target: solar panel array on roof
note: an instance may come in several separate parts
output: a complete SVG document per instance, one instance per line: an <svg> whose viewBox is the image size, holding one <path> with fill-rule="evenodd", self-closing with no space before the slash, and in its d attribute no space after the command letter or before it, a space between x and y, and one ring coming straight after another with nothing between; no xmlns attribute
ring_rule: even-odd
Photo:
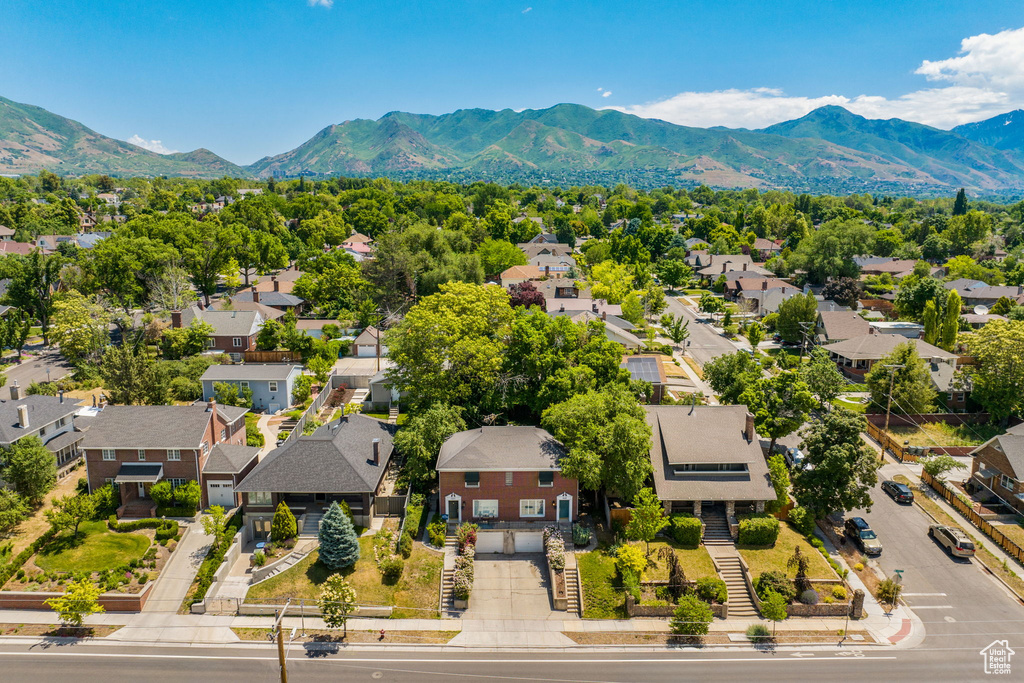
<svg viewBox="0 0 1024 683"><path fill-rule="evenodd" d="M656 383L660 381L660 374L657 360L653 358L629 358L621 366L629 370L634 379L647 381L652 383Z"/></svg>

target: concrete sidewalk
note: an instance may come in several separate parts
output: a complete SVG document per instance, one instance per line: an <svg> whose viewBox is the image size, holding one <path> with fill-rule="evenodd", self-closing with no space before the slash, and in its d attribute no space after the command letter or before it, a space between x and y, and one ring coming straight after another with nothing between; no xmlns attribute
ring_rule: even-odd
<svg viewBox="0 0 1024 683"><path fill-rule="evenodd" d="M212 539L204 533L201 522L193 522L171 556L170 560L162 570L142 614L154 612L176 613L181 605L209 548Z"/></svg>

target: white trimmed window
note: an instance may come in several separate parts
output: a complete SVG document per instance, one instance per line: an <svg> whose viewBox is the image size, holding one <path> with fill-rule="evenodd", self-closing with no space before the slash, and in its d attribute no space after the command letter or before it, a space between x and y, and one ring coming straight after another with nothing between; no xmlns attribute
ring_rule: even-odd
<svg viewBox="0 0 1024 683"><path fill-rule="evenodd" d="M169 481L172 487L172 490L176 488L185 484L187 480L183 478L170 478Z"/></svg>
<svg viewBox="0 0 1024 683"><path fill-rule="evenodd" d="M554 473L553 471L540 471L538 475L538 487L553 487Z"/></svg>
<svg viewBox="0 0 1024 683"><path fill-rule="evenodd" d="M249 503L253 505L271 505L272 501L271 492L249 492L248 497Z"/></svg>
<svg viewBox="0 0 1024 683"><path fill-rule="evenodd" d="M249 388L249 382L244 380L239 382L239 384L240 388L245 389Z"/></svg>
<svg viewBox="0 0 1024 683"><path fill-rule="evenodd" d="M545 499L520 499L520 517L525 518L536 518L545 516Z"/></svg>
<svg viewBox="0 0 1024 683"><path fill-rule="evenodd" d="M207 348L214 348L215 344L215 340L211 337L206 339L206 344Z"/></svg>
<svg viewBox="0 0 1024 683"><path fill-rule="evenodd" d="M1004 474L1000 474L1000 485L1004 488L1014 493L1016 489L1016 480Z"/></svg>
<svg viewBox="0 0 1024 683"><path fill-rule="evenodd" d="M268 390L271 392L277 392L278 390L278 382L276 381L268 381Z"/></svg>
<svg viewBox="0 0 1024 683"><path fill-rule="evenodd" d="M115 461L116 457L115 450L113 449L101 449L101 457L103 461Z"/></svg>
<svg viewBox="0 0 1024 683"><path fill-rule="evenodd" d="M473 500L473 517L478 518L496 518L498 515L498 500Z"/></svg>
<svg viewBox="0 0 1024 683"><path fill-rule="evenodd" d="M137 454L138 452L138 460L141 461L145 461L146 459L146 451L143 449L138 449Z"/></svg>
<svg viewBox="0 0 1024 683"><path fill-rule="evenodd" d="M181 453L179 449L167 449L167 461L181 461Z"/></svg>
<svg viewBox="0 0 1024 683"><path fill-rule="evenodd" d="M242 345L242 338L240 337L233 337L232 341L233 347L240 348Z"/></svg>

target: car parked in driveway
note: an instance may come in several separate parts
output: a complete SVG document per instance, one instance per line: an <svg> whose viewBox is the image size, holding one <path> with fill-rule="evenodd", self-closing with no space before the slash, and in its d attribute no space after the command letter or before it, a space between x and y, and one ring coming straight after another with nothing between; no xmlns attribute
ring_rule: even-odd
<svg viewBox="0 0 1024 683"><path fill-rule="evenodd" d="M847 539L851 540L864 554L871 556L876 556L881 554L882 550L882 544L878 539L876 534L862 517L854 517L847 520L844 526L844 531Z"/></svg>
<svg viewBox="0 0 1024 683"><path fill-rule="evenodd" d="M974 544L964 532L957 528L949 526L935 524L929 527L929 536L936 540L951 554L956 557L972 557L975 553L975 548Z"/></svg>
<svg viewBox="0 0 1024 683"><path fill-rule="evenodd" d="M904 484L891 480L882 481L881 489L895 501L898 503L909 504L914 501L914 495L912 490Z"/></svg>

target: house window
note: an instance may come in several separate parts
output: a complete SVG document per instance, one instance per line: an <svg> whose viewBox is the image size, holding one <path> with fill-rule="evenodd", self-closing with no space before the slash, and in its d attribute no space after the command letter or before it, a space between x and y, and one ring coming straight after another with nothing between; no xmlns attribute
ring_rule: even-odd
<svg viewBox="0 0 1024 683"><path fill-rule="evenodd" d="M1015 492L1016 486L1016 480L1004 474L1000 474L1000 485L1005 489L1012 492Z"/></svg>
<svg viewBox="0 0 1024 683"><path fill-rule="evenodd" d="M268 384L268 390L271 392L277 392L278 390L278 382L276 381L269 381Z"/></svg>
<svg viewBox="0 0 1024 683"><path fill-rule="evenodd" d="M242 338L240 337L233 337L232 342L233 347L234 347L238 348L242 346Z"/></svg>
<svg viewBox="0 0 1024 683"><path fill-rule="evenodd" d="M248 495L248 500L251 505L271 505L272 501L271 492L251 492L246 495Z"/></svg>
<svg viewBox="0 0 1024 683"><path fill-rule="evenodd" d="M209 452L209 443L205 441L202 444L202 451L204 455L208 454Z"/></svg>
<svg viewBox="0 0 1024 683"><path fill-rule="evenodd" d="M185 484L187 480L183 478L170 478L169 481L172 487L172 490L176 488Z"/></svg>
<svg viewBox="0 0 1024 683"><path fill-rule="evenodd" d="M221 431L220 435L221 441L225 440L227 437L227 432L226 428L222 428Z"/></svg>
<svg viewBox="0 0 1024 683"><path fill-rule="evenodd" d="M138 460L141 461L145 461L146 459L146 451L143 449L138 449Z"/></svg>
<svg viewBox="0 0 1024 683"><path fill-rule="evenodd" d="M179 449L167 449L167 461L181 461L181 453Z"/></svg>
<svg viewBox="0 0 1024 683"><path fill-rule="evenodd" d="M478 518L496 518L498 515L498 500L473 500L473 517Z"/></svg>
<svg viewBox="0 0 1024 683"><path fill-rule="evenodd" d="M116 461L115 449L101 449L101 456L103 461Z"/></svg>
<svg viewBox="0 0 1024 683"><path fill-rule="evenodd" d="M114 478L112 477L108 477L104 479L105 484L108 484L113 485L114 483Z"/></svg>
<svg viewBox="0 0 1024 683"><path fill-rule="evenodd" d="M505 485L508 486L512 486L513 484L513 472L510 471L505 473Z"/></svg>
<svg viewBox="0 0 1024 683"><path fill-rule="evenodd" d="M247 381L240 381L239 386L240 384L240 388L244 389L248 389L249 387L249 382Z"/></svg>
<svg viewBox="0 0 1024 683"><path fill-rule="evenodd" d="M543 517L545 514L545 500L541 499L522 499L520 502L520 517L524 518L535 517Z"/></svg>
<svg viewBox="0 0 1024 683"><path fill-rule="evenodd" d="M470 488L478 488L480 480L479 472L466 472L464 475L464 483L465 487Z"/></svg>
<svg viewBox="0 0 1024 683"><path fill-rule="evenodd" d="M212 338L207 338L206 341L206 347L209 348L214 348L215 344L215 340Z"/></svg>
<svg viewBox="0 0 1024 683"><path fill-rule="evenodd" d="M554 472L550 471L539 471L539 477L538 486L543 487L553 487Z"/></svg>

